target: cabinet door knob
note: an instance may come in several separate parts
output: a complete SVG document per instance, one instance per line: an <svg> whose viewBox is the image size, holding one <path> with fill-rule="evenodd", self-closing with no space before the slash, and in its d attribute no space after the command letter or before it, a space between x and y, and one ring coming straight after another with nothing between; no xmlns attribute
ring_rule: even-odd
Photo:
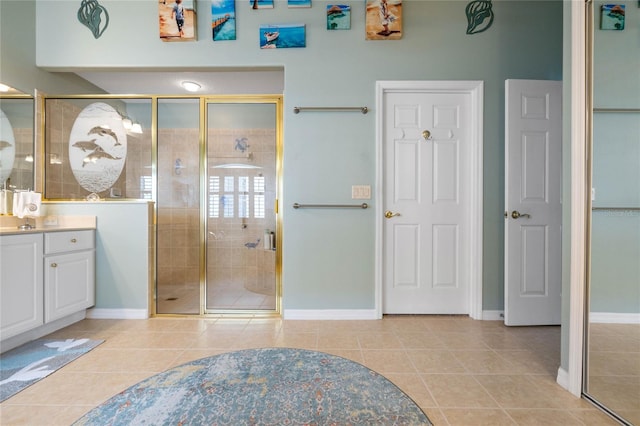
<svg viewBox="0 0 640 426"><path fill-rule="evenodd" d="M74 238L70 240L72 244L73 243L76 243L78 241L76 240L78 239Z"/></svg>
<svg viewBox="0 0 640 426"><path fill-rule="evenodd" d="M51 263L51 265L50 266L54 268L58 266L57 263Z"/></svg>

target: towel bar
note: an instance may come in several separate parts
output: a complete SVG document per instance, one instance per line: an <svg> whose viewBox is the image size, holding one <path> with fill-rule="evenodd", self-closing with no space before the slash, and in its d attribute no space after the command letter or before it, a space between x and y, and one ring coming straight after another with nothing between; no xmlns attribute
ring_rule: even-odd
<svg viewBox="0 0 640 426"><path fill-rule="evenodd" d="M304 204L294 203L292 207L296 209L301 208L356 208L367 209L369 204L365 203L352 205L348 204Z"/></svg>

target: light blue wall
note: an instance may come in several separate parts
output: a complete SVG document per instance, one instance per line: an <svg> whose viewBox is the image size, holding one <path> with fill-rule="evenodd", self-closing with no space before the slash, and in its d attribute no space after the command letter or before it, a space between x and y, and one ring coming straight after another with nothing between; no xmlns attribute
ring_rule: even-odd
<svg viewBox="0 0 640 426"><path fill-rule="evenodd" d="M149 278L152 271L149 267L149 232L150 216L149 203L145 202L46 202L43 209L45 215L92 216L97 217L96 243L96 308L105 309L115 309L148 310Z"/></svg>
<svg viewBox="0 0 640 426"><path fill-rule="evenodd" d="M36 88L42 91L52 93L102 93L102 90L87 82L67 73L53 74L34 67L36 55L36 34L34 23L36 12L36 2L32 0L0 0L0 51L1 55L0 66L0 81L26 93L33 95Z"/></svg>
<svg viewBox="0 0 640 426"><path fill-rule="evenodd" d="M238 41L213 43L210 38L210 14L207 0L198 2L199 41L188 43L163 43L158 39L157 2L100 0L111 16L109 27L100 39L94 39L90 31L75 20L78 1L37 1L37 65L52 70L149 68L182 69L216 67L284 66L285 72L285 114L284 118L283 271L284 304L286 309L370 309L374 307L374 210L345 212L297 211L290 206L295 202L349 202L351 184L374 184L375 81L445 79L483 80L485 84L484 157L484 310L503 309L503 178L504 80L508 78L533 79L562 79L562 1L494 1L495 21L487 32L466 36L465 1L404 1L404 33L400 41L364 41L364 1L347 1L352 7L352 29L348 31L326 31L325 2L315 0L311 9L288 9L284 0L276 1L275 9L254 11L237 2ZM258 33L260 24L305 23L307 31L307 47L303 49L259 50ZM293 106L366 106L371 109L371 113L316 113L292 114Z"/></svg>

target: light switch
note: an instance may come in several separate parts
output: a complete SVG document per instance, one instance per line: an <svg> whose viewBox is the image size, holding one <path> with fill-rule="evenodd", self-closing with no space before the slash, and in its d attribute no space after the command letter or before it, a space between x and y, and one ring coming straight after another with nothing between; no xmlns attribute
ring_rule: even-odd
<svg viewBox="0 0 640 426"><path fill-rule="evenodd" d="M371 189L370 185L352 185L352 199L371 199Z"/></svg>

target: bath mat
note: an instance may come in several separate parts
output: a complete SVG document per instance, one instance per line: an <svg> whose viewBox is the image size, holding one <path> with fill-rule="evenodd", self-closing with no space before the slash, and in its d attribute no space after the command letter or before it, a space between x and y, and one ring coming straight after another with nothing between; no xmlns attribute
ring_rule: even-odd
<svg viewBox="0 0 640 426"><path fill-rule="evenodd" d="M70 362L84 354L103 342L103 340L75 339L58 340L42 339L37 339L0 355L0 402L14 395L34 383L49 375Z"/></svg>
<svg viewBox="0 0 640 426"><path fill-rule="evenodd" d="M348 425L432 425L426 415L412 400L389 380L360 364L334 355L308 350L281 348L263 348L237 351L200 359L184 364L148 378L118 394L80 418L74 425L281 425Z"/></svg>

